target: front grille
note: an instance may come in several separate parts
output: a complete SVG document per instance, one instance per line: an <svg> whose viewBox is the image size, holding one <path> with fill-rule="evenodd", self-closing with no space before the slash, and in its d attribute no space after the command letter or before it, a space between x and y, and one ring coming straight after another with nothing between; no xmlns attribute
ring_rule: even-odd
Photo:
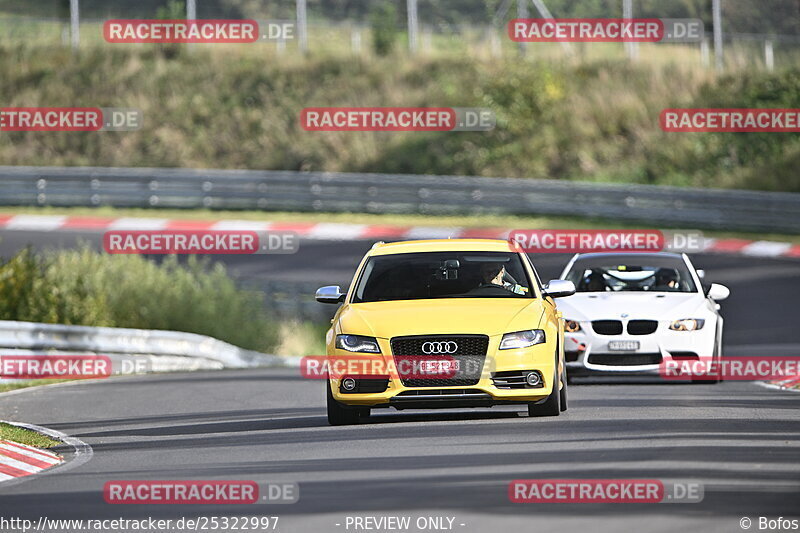
<svg viewBox="0 0 800 533"><path fill-rule="evenodd" d="M627 330L629 334L634 335L648 335L653 333L657 330L658 322L654 320L631 320L627 326Z"/></svg>
<svg viewBox="0 0 800 533"><path fill-rule="evenodd" d="M409 378L400 377L404 386L411 387L437 387L460 386L475 386L480 380L483 366L488 348L489 338L485 335L426 335L422 336L409 336L392 338L390 342L396 365L401 368L401 361L416 360L452 358L460 362L461 370L455 373L452 377L440 378L420 378L416 376ZM424 354L423 345L428 342L439 343L454 342L457 347L448 353L438 353Z"/></svg>
<svg viewBox="0 0 800 533"><path fill-rule="evenodd" d="M592 328L597 334L604 335L620 335L623 331L622 322L618 320L596 320L592 322Z"/></svg>
<svg viewBox="0 0 800 533"><path fill-rule="evenodd" d="M662 360L661 353L647 353L625 354L610 354L594 353L589 355L588 362L595 365L616 366L634 366L660 364Z"/></svg>
<svg viewBox="0 0 800 533"><path fill-rule="evenodd" d="M577 362L579 359L580 352L576 351L565 351L565 361L568 362Z"/></svg>

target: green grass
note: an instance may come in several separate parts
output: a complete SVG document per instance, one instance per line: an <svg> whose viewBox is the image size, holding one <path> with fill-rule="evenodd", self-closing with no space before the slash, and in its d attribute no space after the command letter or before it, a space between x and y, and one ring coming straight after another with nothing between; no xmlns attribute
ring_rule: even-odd
<svg viewBox="0 0 800 533"><path fill-rule="evenodd" d="M40 448L51 448L60 445L61 442L41 434L37 432L22 428L6 423L0 423L0 439L4 439L23 444Z"/></svg>
<svg viewBox="0 0 800 533"><path fill-rule="evenodd" d="M38 380L28 380L5 383L0 383L0 393L36 386L47 385L66 382L72 380L44 379Z"/></svg>
<svg viewBox="0 0 800 533"><path fill-rule="evenodd" d="M525 229L650 229L644 222L623 222L599 219L533 215L529 216L491 215L482 214L455 216L442 216L407 214L329 213L317 213L205 210L149 209L137 209L102 207L98 208L23 207L0 207L0 215L15 214L115 217L134 217L203 220L253 220L291 222L326 222L382 225ZM768 240L800 244L800 235L791 235L751 232L703 231L705 236L711 238L734 238L754 240Z"/></svg>

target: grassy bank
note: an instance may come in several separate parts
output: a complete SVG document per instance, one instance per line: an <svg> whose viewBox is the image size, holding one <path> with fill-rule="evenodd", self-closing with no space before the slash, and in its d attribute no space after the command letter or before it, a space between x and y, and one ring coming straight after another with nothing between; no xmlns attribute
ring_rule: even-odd
<svg viewBox="0 0 800 533"><path fill-rule="evenodd" d="M5 423L0 423L0 439L4 439L23 444L40 448L51 448L62 444L58 441L36 432Z"/></svg>
<svg viewBox="0 0 800 533"><path fill-rule="evenodd" d="M403 56L357 58L346 54L278 55L268 49L239 47L199 48L174 54L147 47L89 47L76 56L67 50L8 45L0 49L0 94L6 95L3 106L85 106L141 108L145 116L144 128L135 132L77 133L3 133L0 137L0 159L6 164L47 165L169 166L451 174L549 178L790 191L800 191L800 137L795 134L700 134L663 133L657 124L660 110L670 107L800 107L800 68L777 71L739 70L718 77L709 71L673 64L631 64L620 60L550 61L495 60L442 55L411 60ZM305 132L299 125L299 111L306 106L427 106L488 107L496 113L498 126L492 132L401 133L335 132Z"/></svg>

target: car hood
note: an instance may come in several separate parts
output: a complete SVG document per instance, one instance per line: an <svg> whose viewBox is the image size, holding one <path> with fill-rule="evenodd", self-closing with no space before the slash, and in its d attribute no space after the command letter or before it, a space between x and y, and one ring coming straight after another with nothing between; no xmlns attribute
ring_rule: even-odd
<svg viewBox="0 0 800 533"><path fill-rule="evenodd" d="M629 319L673 320L684 318L692 318L705 304L705 298L697 293L667 293L627 292L613 293L579 293L572 296L559 299L557 303L558 308L563 314L564 318L581 321L604 319L620 319L622 314L627 314Z"/></svg>
<svg viewBox="0 0 800 533"><path fill-rule="evenodd" d="M340 331L349 334L359 334L382 338L409 335L438 334L473 334L498 335L509 332L538 328L542 317L542 300L525 298L457 298L453 299L439 299L374 302L345 305L339 316Z"/></svg>

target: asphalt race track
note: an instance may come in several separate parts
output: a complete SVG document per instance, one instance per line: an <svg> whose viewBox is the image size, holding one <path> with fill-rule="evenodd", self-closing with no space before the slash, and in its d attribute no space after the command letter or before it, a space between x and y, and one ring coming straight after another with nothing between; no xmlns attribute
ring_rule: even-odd
<svg viewBox="0 0 800 533"><path fill-rule="evenodd" d="M0 419L25 421L67 433L91 445L95 456L84 465L0 488L3 516L92 519L126 517L279 516L279 532L366 531L346 526L348 516L453 517L452 530L465 532L506 531L515 526L522 531L741 531L740 518L749 517L755 532L759 519L800 516L800 394L773 390L745 382L699 385L630 382L582 381L571 387L569 410L557 419L532 419L511 408L447 411L377 411L367 425L329 428L325 416L323 382L303 379L294 370L262 369L255 370L126 377L90 383L73 383L0 396ZM696 267L707 269L707 279L729 285L733 294L723 304L726 355L797 355L800 338L800 260L716 255L693 256ZM204 506L109 505L102 500L104 482L130 479L171 480L194 479L245 479L260 482L298 482L300 501L292 505ZM510 480L528 478L597 478L695 480L704 483L704 501L687 504L513 504L507 495ZM257 284L264 279L346 284L369 242L304 242L295 256L220 257L240 279ZM98 244L97 233L0 232L0 255L7 256L26 244L71 247L80 238ZM554 255L533 258L543 279L556 278L567 257Z"/></svg>

